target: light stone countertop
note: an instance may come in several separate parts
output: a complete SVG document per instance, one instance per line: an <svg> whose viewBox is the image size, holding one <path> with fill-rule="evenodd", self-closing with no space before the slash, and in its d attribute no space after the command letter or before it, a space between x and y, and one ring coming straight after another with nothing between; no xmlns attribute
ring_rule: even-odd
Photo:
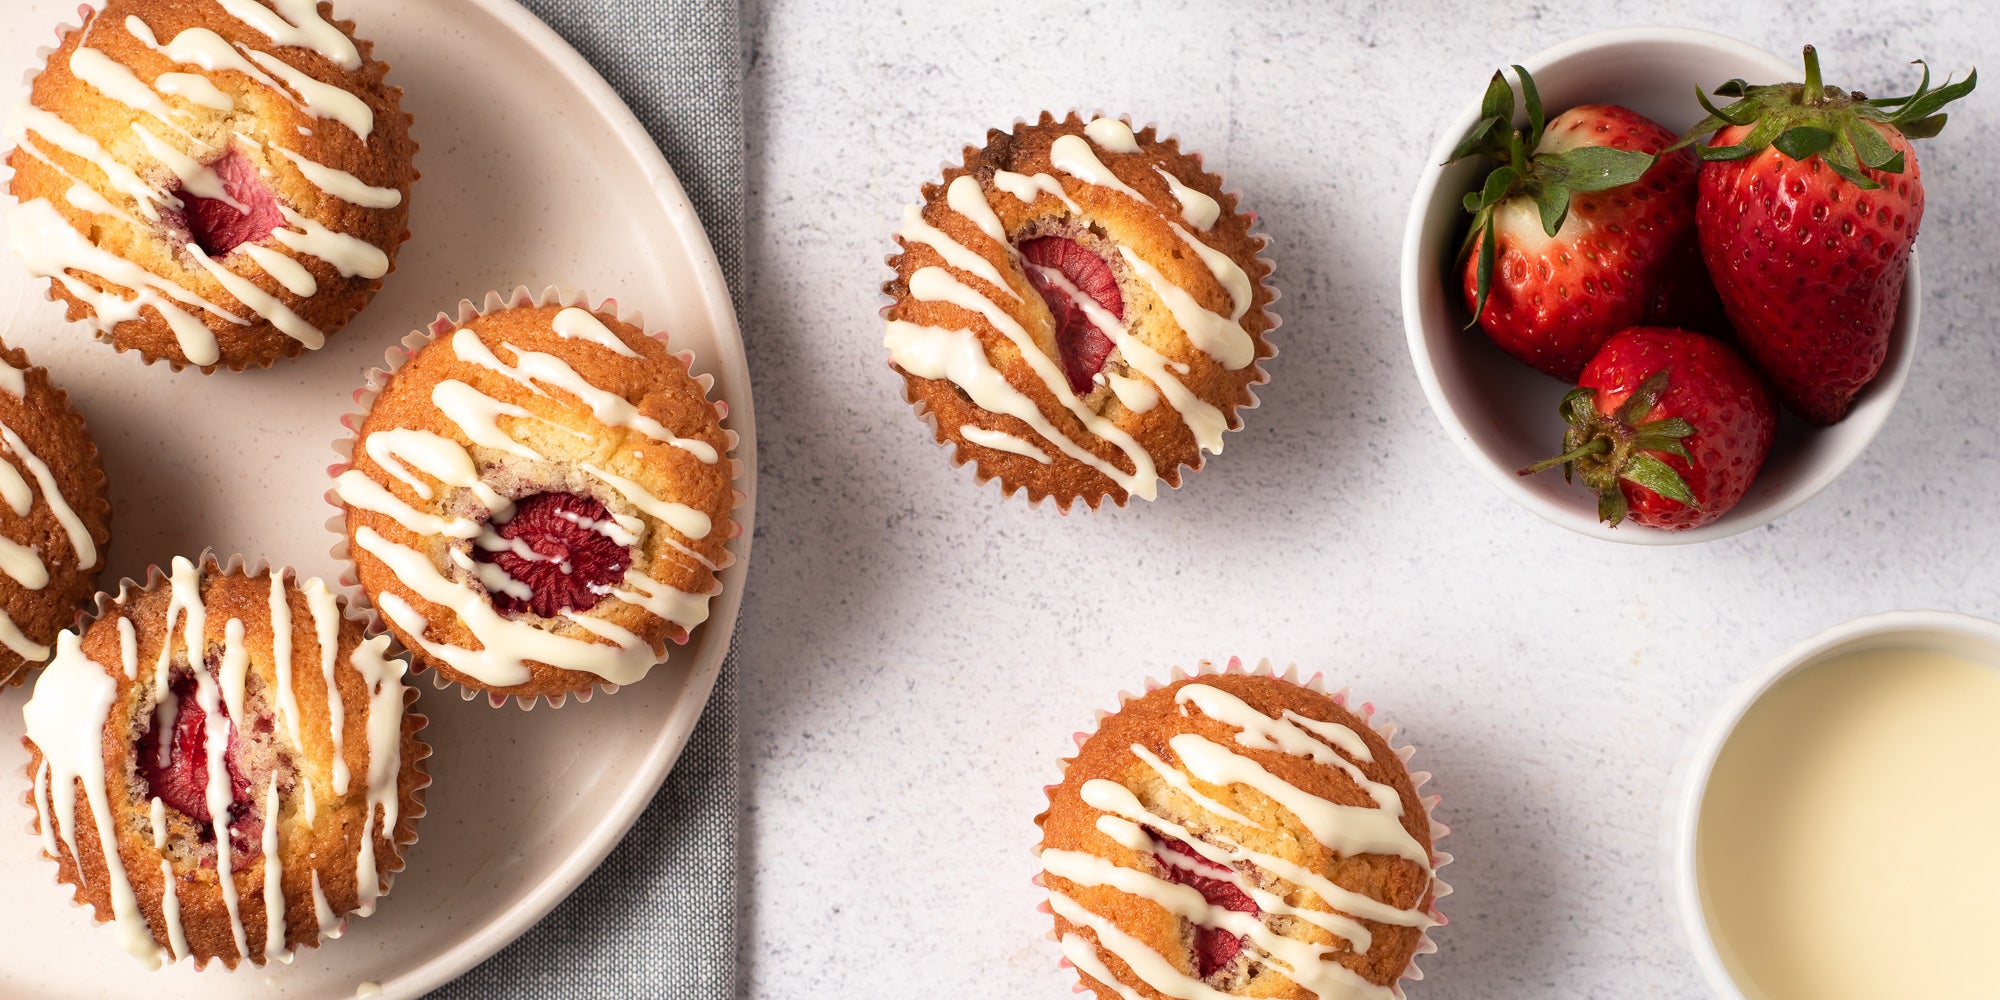
<svg viewBox="0 0 2000 1000"><path fill-rule="evenodd" d="M1793 642L1853 616L1903 607L2000 614L1995 510L2000 246L1974 206L1999 187L1995 100L1983 90L1954 112L1944 136L1920 145L1929 203L1923 226L1924 330L1907 391L1879 440L1850 471L1805 507L1763 529L1705 546L1653 549L1596 542L1539 520L1479 480L1429 413L1405 351L1396 267L1409 195L1437 132L1502 64L1591 29L1660 22L1717 30L1786 54L1815 41L1834 80L1882 94L1914 83L1914 56L1960 73L2000 44L2000 27L1968 2L1927 12L1840 0L1817 4L1457 3L933 3L753 0L746 12L750 272L744 297L763 458L757 547L741 642L746 816L742 952L748 995L763 998L1057 998L1071 995L1032 878L1036 815L1072 738L1124 690L1201 658L1266 657L1326 672L1401 722L1441 795L1454 896L1413 998L1697 997L1704 993L1660 886L1669 770L1727 688ZM907 410L882 348L878 313L897 214L963 145L1042 109L1076 106L1157 122L1225 174L1272 239L1284 321L1262 406L1190 485L1152 504L1067 519L974 485Z"/></svg>

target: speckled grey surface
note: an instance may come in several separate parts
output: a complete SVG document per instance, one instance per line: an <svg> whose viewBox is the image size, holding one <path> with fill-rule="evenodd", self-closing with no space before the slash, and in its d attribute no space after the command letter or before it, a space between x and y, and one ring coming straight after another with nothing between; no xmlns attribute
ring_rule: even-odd
<svg viewBox="0 0 2000 1000"><path fill-rule="evenodd" d="M1268 656L1328 671L1403 722L1442 796L1456 894L1415 998L1696 997L1703 992L1659 888L1665 783L1688 738L1729 686L1795 640L1855 615L1905 606L2000 614L1994 510L1999 247L1982 206L1996 182L1996 101L1981 90L1921 152L1931 203L1924 225L1925 328L1907 393L1876 445L1823 495L1767 528L1691 549L1645 550L1581 538L1518 509L1473 475L1427 409L1405 353L1395 265L1409 195L1438 127L1474 96L1494 67L1586 30L1657 22L1715 29L1781 52L1816 41L1832 77L1875 93L1910 80L1910 57L1963 71L2000 43L2000 30L1975 4L1889 10L1857 0L1729 5L1369 3L954 4L763 0L746 9L749 214L745 324L756 378L763 457L758 553L741 646L747 821L741 962L751 997L1018 998L1071 995L1032 885L1033 818L1072 734L1124 689L1199 657ZM879 289L898 211L962 144L1041 109L1083 106L1159 121L1225 173L1273 237L1285 322L1262 407L1191 485L1151 506L1063 519L972 485L902 405L879 340Z"/></svg>

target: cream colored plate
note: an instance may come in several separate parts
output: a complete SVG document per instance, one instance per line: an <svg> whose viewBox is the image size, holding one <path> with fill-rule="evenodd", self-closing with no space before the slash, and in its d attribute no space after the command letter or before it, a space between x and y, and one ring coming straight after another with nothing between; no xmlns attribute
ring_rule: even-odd
<svg viewBox="0 0 2000 1000"><path fill-rule="evenodd" d="M20 689L0 695L0 997L233 996L351 997L363 982L381 983L385 997L417 996L505 946L575 888L631 826L682 749L717 677L741 600L754 504L755 441L744 351L724 282L700 223L680 185L638 122L589 66L532 15L504 0L438 3L338 0L336 14L354 19L392 69L421 146L409 241L375 302L323 350L258 373L203 375L144 366L67 323L10 254L0 258L0 338L27 349L79 402L104 453L115 506L107 583L212 545L332 578L325 468L360 374L405 334L465 298L517 284L574 286L642 311L649 330L665 329L713 375L741 442L744 533L711 620L642 684L562 710L494 710L422 682L435 781L409 866L374 917L351 922L348 934L283 966L197 973L187 964L149 975L53 883L54 869L28 831ZM75 22L75 0L0 0L0 76L14 92L58 23Z"/></svg>

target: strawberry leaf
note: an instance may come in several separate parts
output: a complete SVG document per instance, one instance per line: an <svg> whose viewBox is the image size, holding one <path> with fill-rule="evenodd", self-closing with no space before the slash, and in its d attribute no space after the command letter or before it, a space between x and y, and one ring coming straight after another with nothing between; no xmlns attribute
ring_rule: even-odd
<svg viewBox="0 0 2000 1000"><path fill-rule="evenodd" d="M1914 139L1921 138L1933 138L1939 133L1947 122L1948 116L1943 113L1909 122L1899 122L1897 126L1906 137Z"/></svg>
<svg viewBox="0 0 2000 1000"><path fill-rule="evenodd" d="M1481 118L1495 118L1508 122L1512 121L1515 104L1513 91L1500 70L1495 70L1487 88L1482 97Z"/></svg>
<svg viewBox="0 0 2000 1000"><path fill-rule="evenodd" d="M1880 185L1861 171L1853 142L1848 136L1843 135L1819 155L1830 169L1859 188L1866 190L1878 189Z"/></svg>
<svg viewBox="0 0 2000 1000"><path fill-rule="evenodd" d="M1620 478L1644 487L1662 496L1691 508L1699 509L1700 505L1687 486L1681 475L1663 461L1648 452L1640 451L1633 454L1627 466L1621 471Z"/></svg>
<svg viewBox="0 0 2000 1000"><path fill-rule="evenodd" d="M1543 134L1545 123L1544 109L1531 75L1525 68L1519 65L1512 66L1520 82L1523 101L1529 121L1528 145L1532 146L1538 144Z"/></svg>
<svg viewBox="0 0 2000 1000"><path fill-rule="evenodd" d="M1579 146L1563 153L1538 158L1538 164L1546 167L1544 175L1549 183L1562 186L1574 192L1594 192L1622 186L1635 182L1651 167L1655 158L1650 154L1604 146Z"/></svg>
<svg viewBox="0 0 2000 1000"><path fill-rule="evenodd" d="M1833 143L1835 134L1825 129L1808 125L1803 125L1787 129L1773 140L1771 145L1791 159L1801 161L1819 153Z"/></svg>
<svg viewBox="0 0 2000 1000"><path fill-rule="evenodd" d="M1901 173L1904 168L1903 156L1872 126L1864 122L1857 122L1847 130L1846 138L1856 151L1859 161L1866 167L1890 173Z"/></svg>
<svg viewBox="0 0 2000 1000"><path fill-rule="evenodd" d="M1621 491L1612 489L1600 494L1598 504L1598 516L1600 520L1614 527L1623 521L1628 511L1628 506Z"/></svg>
<svg viewBox="0 0 2000 1000"><path fill-rule="evenodd" d="M1568 188L1552 184L1543 186L1536 194L1535 198L1544 230L1549 236L1554 237L1559 233L1567 216L1570 200L1570 192Z"/></svg>
<svg viewBox="0 0 2000 1000"><path fill-rule="evenodd" d="M1477 323L1484 310L1490 292L1497 245L1495 228L1489 219L1480 232L1476 268L1476 298L1471 321L1467 325L1467 329Z"/></svg>
<svg viewBox="0 0 2000 1000"><path fill-rule="evenodd" d="M1496 140L1499 131L1508 127L1508 123L1496 117L1485 117L1475 124L1454 148L1446 162L1450 163L1481 153L1493 155L1504 149L1504 144Z"/></svg>

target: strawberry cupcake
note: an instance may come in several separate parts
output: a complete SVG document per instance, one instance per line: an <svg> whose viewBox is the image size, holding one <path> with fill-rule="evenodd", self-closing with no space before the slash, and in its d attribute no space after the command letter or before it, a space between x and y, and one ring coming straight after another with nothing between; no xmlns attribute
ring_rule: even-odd
<svg viewBox="0 0 2000 1000"><path fill-rule="evenodd" d="M109 535L110 508L100 455L83 420L43 367L30 365L24 351L0 345L0 688L23 681L29 667L45 661L58 633L73 623L95 590Z"/></svg>
<svg viewBox="0 0 2000 1000"><path fill-rule="evenodd" d="M1389 998L1400 996L1399 979L1416 976L1414 957L1433 950L1426 932L1441 921L1432 904L1446 889L1434 869L1450 859L1433 848L1444 828L1433 823L1417 788L1429 777L1406 769L1407 753L1389 745L1393 727L1376 728L1338 697L1266 672L1244 674L1233 660L1228 671L1183 678L1127 701L1081 743L1038 821L1043 835L1038 852L1057 942L1087 991L1104 1000L1149 996L1215 996Z"/></svg>
<svg viewBox="0 0 2000 1000"><path fill-rule="evenodd" d="M397 88L384 84L387 65L371 57L371 46L308 0L109 0L78 28L66 28L33 81L11 154L12 247L69 312L118 349L182 367L245 369L318 348L371 299L405 238L415 148Z"/></svg>
<svg viewBox="0 0 2000 1000"><path fill-rule="evenodd" d="M732 553L736 435L722 427L727 408L705 398L714 379L691 373L692 358L614 314L612 302L597 309L520 289L509 302L491 294L481 311L464 302L457 322L443 315L372 379L331 498L344 512L336 522L361 589L418 664L498 705L513 697L525 707L636 682L704 620Z"/></svg>
<svg viewBox="0 0 2000 1000"><path fill-rule="evenodd" d="M998 479L1007 495L1024 489L1033 503L1052 496L1059 509L1156 498L1159 482L1178 487L1183 473L1222 449L1224 433L1240 426L1239 409L1256 405L1252 387L1266 380L1259 362L1274 353L1266 338L1276 324L1264 242L1217 176L1150 127L1136 131L1124 120L1043 114L1038 122L991 133L906 210L887 294L885 345L906 386L906 397L960 464L971 461L980 480Z"/></svg>
<svg viewBox="0 0 2000 1000"><path fill-rule="evenodd" d="M370 915L416 836L428 748L417 735L425 720L406 709L416 692L403 684L405 664L387 656L388 637L364 638L362 622L343 614L342 603L319 579L292 580L287 570L245 569L238 559L223 567L206 555L199 563L177 557L164 578L157 569L143 590L127 580L116 597L101 595L96 618L59 637L55 654L24 710L35 833L77 901L114 926L121 945L151 969L190 957L198 968L218 958L226 967L290 960L295 950L341 934L345 914Z"/></svg>

